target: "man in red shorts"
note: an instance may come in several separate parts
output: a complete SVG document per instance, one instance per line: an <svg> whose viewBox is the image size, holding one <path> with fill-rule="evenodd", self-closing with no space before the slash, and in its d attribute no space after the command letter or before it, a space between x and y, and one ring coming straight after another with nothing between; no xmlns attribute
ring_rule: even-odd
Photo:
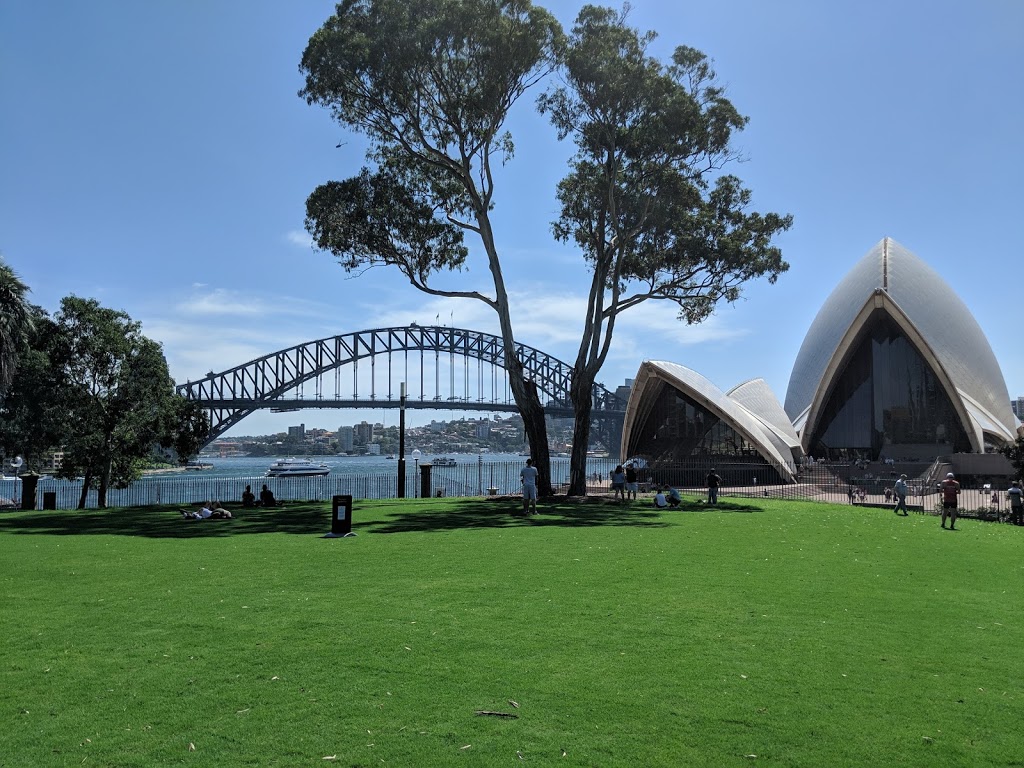
<svg viewBox="0 0 1024 768"><path fill-rule="evenodd" d="M943 506L941 527L945 530L947 515L951 520L949 530L955 530L955 521L957 516L958 500L958 496L960 492L960 483L956 481L953 473L948 473L945 480L940 484L940 488L942 495L942 502Z"/></svg>

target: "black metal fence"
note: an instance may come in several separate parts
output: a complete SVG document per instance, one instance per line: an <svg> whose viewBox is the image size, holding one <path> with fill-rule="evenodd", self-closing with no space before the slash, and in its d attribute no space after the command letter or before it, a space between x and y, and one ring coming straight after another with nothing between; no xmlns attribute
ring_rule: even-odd
<svg viewBox="0 0 1024 768"><path fill-rule="evenodd" d="M780 481L784 473L768 465L717 461L715 467L722 480L719 498L765 498L814 501L866 506L894 506L893 488L897 476L904 473L911 477L907 504L913 512L933 513L941 508L932 464L817 464L800 466L795 484ZM280 501L328 501L333 495L349 494L358 499L385 499L398 497L397 472L367 474L339 474L303 478L231 477L206 477L198 473L147 476L124 489L108 490L107 506L196 505L206 501L237 502L247 484L257 493L266 484ZM404 480L405 498L425 495L451 497L519 495L521 462L471 462L432 466L427 480L410 468ZM658 486L673 486L687 496L706 497L707 461L703 464L670 464L638 467L640 499L649 499ZM1008 518L1009 510L1004 487L964 487L960 497L960 514L981 519L999 520ZM82 484L43 477L38 485L36 508L74 509L78 506ZM609 472L618 462L607 459L587 460L587 495L611 495ZM551 479L557 494L566 492L569 480L569 459L560 456L551 461ZM0 488L0 495L12 503L17 497L18 488ZM97 506L95 491L87 493L86 507Z"/></svg>

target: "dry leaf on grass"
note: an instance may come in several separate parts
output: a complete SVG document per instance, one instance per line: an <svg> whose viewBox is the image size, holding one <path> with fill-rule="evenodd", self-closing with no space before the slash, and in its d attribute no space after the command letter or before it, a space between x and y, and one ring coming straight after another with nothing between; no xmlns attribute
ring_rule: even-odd
<svg viewBox="0 0 1024 768"><path fill-rule="evenodd" d="M509 698L508 702L511 706L515 708L519 708L519 703Z"/></svg>
<svg viewBox="0 0 1024 768"><path fill-rule="evenodd" d="M188 746L188 751L193 753L196 749L194 743L190 742Z"/></svg>

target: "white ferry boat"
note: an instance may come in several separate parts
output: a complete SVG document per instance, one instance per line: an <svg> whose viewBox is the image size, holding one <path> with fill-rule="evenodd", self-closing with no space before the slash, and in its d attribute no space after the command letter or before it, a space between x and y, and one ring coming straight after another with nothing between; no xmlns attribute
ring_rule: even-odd
<svg viewBox="0 0 1024 768"><path fill-rule="evenodd" d="M434 466L457 466L457 461L452 458L442 456L440 457L436 457L430 462Z"/></svg>
<svg viewBox="0 0 1024 768"><path fill-rule="evenodd" d="M289 458L275 461L266 472L266 477L299 477L322 476L330 473L330 467L323 464L315 463L308 459L302 458Z"/></svg>

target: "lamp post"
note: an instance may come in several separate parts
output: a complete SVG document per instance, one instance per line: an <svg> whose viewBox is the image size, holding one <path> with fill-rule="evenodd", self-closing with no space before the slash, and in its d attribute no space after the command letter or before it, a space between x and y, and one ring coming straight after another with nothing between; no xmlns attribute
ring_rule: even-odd
<svg viewBox="0 0 1024 768"><path fill-rule="evenodd" d="M405 448L405 418L407 391L406 390L406 382L402 381L400 391L400 408L399 441L398 474L396 494L397 498L405 498L406 471Z"/></svg>
<svg viewBox="0 0 1024 768"><path fill-rule="evenodd" d="M419 467L419 461L421 454L420 449L413 449L412 455L414 458L415 465L414 480L414 488L418 489ZM420 496L419 495L418 490L416 492L416 497Z"/></svg>

